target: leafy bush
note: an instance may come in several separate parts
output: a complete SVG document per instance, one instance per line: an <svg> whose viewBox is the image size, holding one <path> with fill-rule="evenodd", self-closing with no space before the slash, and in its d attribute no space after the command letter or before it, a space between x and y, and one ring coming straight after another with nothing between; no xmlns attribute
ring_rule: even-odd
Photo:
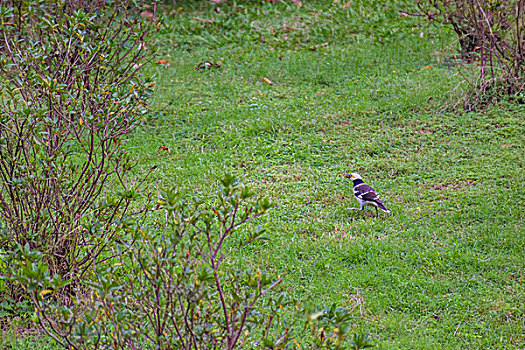
<svg viewBox="0 0 525 350"><path fill-rule="evenodd" d="M150 211L151 216L141 223L128 221L122 225L129 235L129 241L114 244L115 254L113 258L94 264L92 278L84 280L67 302L64 297L56 293L68 283L56 275L52 276L42 261L42 254L27 247L20 249L16 264L11 269L12 280L23 284L27 289L36 310L35 318L51 337L68 349L147 348L174 349L294 348L298 344L315 349L339 349L344 345L349 333L352 316L348 310L332 307L320 310L311 310L294 301L279 286L282 280L249 268L232 268L229 257L233 252L254 242L265 232L260 226L240 230L242 226L264 214L272 205L267 199L256 199L247 187L240 186L234 177L227 176L221 181L222 188L213 206L207 208L203 200L183 201L174 190L162 193L157 204L159 211ZM349 344L355 349L370 347L370 339L356 334Z"/></svg>
<svg viewBox="0 0 525 350"><path fill-rule="evenodd" d="M467 0L418 0L421 11L431 21L440 22L452 28L458 36L461 47L461 56L464 61L469 62L477 61L479 68L478 79L472 83L472 89L470 94L465 97L464 104L467 109L485 106L509 96L521 103L525 103L525 42L524 38L525 18L525 1L507 1L493 0L489 1Z"/></svg>
<svg viewBox="0 0 525 350"><path fill-rule="evenodd" d="M11 253L18 246L40 251L43 255L42 261L52 275L57 274L65 279L78 279L107 245L109 232L103 227L87 232L81 221L100 196L102 189L112 180L122 180L124 174L133 164L122 149L123 136L130 132L138 125L152 91L153 83L139 76L137 69L151 54L147 39L152 24L145 23L134 8L109 2L109 8L101 7L102 2L62 1L22 1L0 2L0 5L0 218L5 226L0 235L0 250ZM126 209L127 200L124 196L117 202L96 207L97 216L107 217L106 223L110 223ZM21 292L11 289L12 296L17 296Z"/></svg>

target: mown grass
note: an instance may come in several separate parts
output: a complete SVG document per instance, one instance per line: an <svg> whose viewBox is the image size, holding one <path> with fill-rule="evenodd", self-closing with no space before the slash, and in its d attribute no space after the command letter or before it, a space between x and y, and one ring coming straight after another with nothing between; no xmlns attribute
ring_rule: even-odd
<svg viewBox="0 0 525 350"><path fill-rule="evenodd" d="M525 108L503 104L478 113L449 112L442 108L466 87L457 69L447 64L453 37L442 28L429 27L413 18L400 17L398 10L409 6L398 1L361 1L344 8L340 2L305 2L301 8L281 3L221 4L219 13L207 4L183 6L167 18L158 35L160 56L170 62L170 66L154 65L148 68L158 79L155 103L141 128L130 137L127 147L138 163L135 172L139 178L155 165L160 166L147 181L151 190L175 187L190 196L210 197L217 186L217 178L226 172L238 175L260 194L268 197L278 205L262 221L267 229L267 239L249 247L236 256L237 262L262 268L284 277L286 290L300 299L318 304L355 307L355 330L371 332L381 349L525 349L525 228L522 208L525 198L524 146ZM375 211L351 212L345 208L356 205L350 182L341 176L347 172L357 172L378 191L393 213L374 218ZM194 69L205 60L222 63L220 68ZM274 83L273 87L263 81L263 76ZM161 145L171 151L158 151Z"/></svg>

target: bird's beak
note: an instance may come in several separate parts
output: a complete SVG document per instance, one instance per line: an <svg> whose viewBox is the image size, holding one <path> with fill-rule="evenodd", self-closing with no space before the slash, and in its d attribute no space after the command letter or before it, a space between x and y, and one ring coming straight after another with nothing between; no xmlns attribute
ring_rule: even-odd
<svg viewBox="0 0 525 350"><path fill-rule="evenodd" d="M348 174L343 175L347 178L351 178L351 176L352 175Z"/></svg>

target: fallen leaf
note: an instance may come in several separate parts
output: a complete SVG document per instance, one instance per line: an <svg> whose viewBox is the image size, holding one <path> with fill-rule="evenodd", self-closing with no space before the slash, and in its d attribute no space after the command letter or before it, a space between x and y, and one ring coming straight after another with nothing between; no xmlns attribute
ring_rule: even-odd
<svg viewBox="0 0 525 350"><path fill-rule="evenodd" d="M298 7L302 7L302 1L298 0L292 0L290 1Z"/></svg>
<svg viewBox="0 0 525 350"><path fill-rule="evenodd" d="M163 145L161 146L160 146L157 152L157 154L159 154L163 151L167 151L169 155L170 153L171 155L171 151L170 148L166 147L168 146Z"/></svg>
<svg viewBox="0 0 525 350"><path fill-rule="evenodd" d="M154 63L159 64L160 64L168 66L170 65L169 61L168 61L165 59L161 59L158 61Z"/></svg>
<svg viewBox="0 0 525 350"><path fill-rule="evenodd" d="M349 1L342 6L343 8L347 8L351 6L352 1L351 0Z"/></svg>
<svg viewBox="0 0 525 350"><path fill-rule="evenodd" d="M270 80L265 77L261 78L263 79L263 81L270 85L274 85L273 84Z"/></svg>

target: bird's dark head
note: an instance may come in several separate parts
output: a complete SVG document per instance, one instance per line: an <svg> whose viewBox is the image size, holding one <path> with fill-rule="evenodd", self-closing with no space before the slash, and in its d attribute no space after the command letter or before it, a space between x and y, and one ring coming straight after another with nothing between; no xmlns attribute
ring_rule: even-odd
<svg viewBox="0 0 525 350"><path fill-rule="evenodd" d="M361 176L359 174L355 173L350 173L352 174L347 174L343 175L347 178L348 178L353 181L360 180L362 180Z"/></svg>

